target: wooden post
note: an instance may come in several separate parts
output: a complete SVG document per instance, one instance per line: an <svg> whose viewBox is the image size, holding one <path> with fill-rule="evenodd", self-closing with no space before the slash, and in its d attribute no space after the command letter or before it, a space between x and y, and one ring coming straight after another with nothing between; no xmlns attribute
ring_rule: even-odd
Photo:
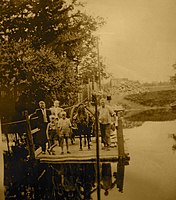
<svg viewBox="0 0 176 200"><path fill-rule="evenodd" d="M0 196L2 200L6 199L4 197L4 165L3 152L2 145L3 147L2 142L2 135L1 122L1 118L0 121Z"/></svg>
<svg viewBox="0 0 176 200"><path fill-rule="evenodd" d="M100 189L101 191L100 182L100 165L99 150L99 138L98 123L98 117L97 102L97 96L96 94L94 95L93 96L95 104L95 117L96 133L96 159L97 175L97 200L100 200Z"/></svg>
<svg viewBox="0 0 176 200"><path fill-rule="evenodd" d="M9 140L8 133L5 133L7 144L8 153L10 153L10 151Z"/></svg>
<svg viewBox="0 0 176 200"><path fill-rule="evenodd" d="M29 151L30 159L35 159L35 151L34 147L33 138L31 131L30 121L29 118L28 111L24 111L24 115L26 120L27 133L27 137L28 147Z"/></svg>
<svg viewBox="0 0 176 200"><path fill-rule="evenodd" d="M118 130L115 131L117 131L117 135L118 147L118 152L119 158L125 158L124 143L123 131L123 127L122 116L119 116L118 119Z"/></svg>

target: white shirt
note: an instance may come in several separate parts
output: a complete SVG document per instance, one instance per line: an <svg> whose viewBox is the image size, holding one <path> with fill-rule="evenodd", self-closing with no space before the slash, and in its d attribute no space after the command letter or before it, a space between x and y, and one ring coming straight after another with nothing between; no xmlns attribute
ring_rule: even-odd
<svg viewBox="0 0 176 200"><path fill-rule="evenodd" d="M110 106L106 105L105 106L105 107L100 106L98 109L99 117L99 122L102 124L110 124L111 122L111 118L114 114L115 116L115 113Z"/></svg>
<svg viewBox="0 0 176 200"><path fill-rule="evenodd" d="M63 108L57 107L51 107L50 110L51 110L51 114L54 115L55 115L56 119L59 118L61 118L61 113L63 110Z"/></svg>

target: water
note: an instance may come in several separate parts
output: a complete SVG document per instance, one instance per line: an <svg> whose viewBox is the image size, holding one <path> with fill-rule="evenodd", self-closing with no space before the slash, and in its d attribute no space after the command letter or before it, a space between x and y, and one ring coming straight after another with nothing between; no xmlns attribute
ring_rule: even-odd
<svg viewBox="0 0 176 200"><path fill-rule="evenodd" d="M102 191L101 199L112 200L112 199L125 200L176 200L176 151L173 151L172 147L176 142L170 135L176 133L176 120L170 121L154 121L153 120L144 122L141 126L128 129L124 129L124 135L126 143L131 160L129 166L125 166L124 191L123 193L119 193L115 187L110 191L108 196L104 196ZM161 120L159 118L154 120Z"/></svg>

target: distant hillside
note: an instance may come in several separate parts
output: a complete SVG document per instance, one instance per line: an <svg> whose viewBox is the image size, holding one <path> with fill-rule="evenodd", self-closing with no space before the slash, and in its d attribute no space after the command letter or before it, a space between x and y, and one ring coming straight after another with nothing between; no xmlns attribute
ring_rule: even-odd
<svg viewBox="0 0 176 200"><path fill-rule="evenodd" d="M160 82L146 83L142 84L138 81L134 81L126 79L127 78L121 79L119 79L115 78L117 79L112 79L109 83L104 86L104 89L106 93L112 96L112 103L119 105L123 105L126 109L145 109L153 107L163 107L168 106L172 103L176 101L176 86L168 82Z"/></svg>
<svg viewBox="0 0 176 200"><path fill-rule="evenodd" d="M140 93L146 92L148 91L147 87L143 86L139 81L134 81L130 80L123 78L125 79L112 79L109 83L104 86L106 92L112 95L118 94L121 95L126 95Z"/></svg>

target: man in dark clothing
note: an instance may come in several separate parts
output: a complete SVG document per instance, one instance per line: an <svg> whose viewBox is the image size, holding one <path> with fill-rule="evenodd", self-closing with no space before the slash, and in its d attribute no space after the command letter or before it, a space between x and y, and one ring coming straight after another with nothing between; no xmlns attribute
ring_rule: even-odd
<svg viewBox="0 0 176 200"><path fill-rule="evenodd" d="M46 147L47 137L46 133L47 125L49 122L49 116L51 115L51 111L48 109L46 109L46 105L44 101L40 101L39 103L39 107L41 108L35 110L35 111L36 112L31 115L34 116L38 117L37 121L37 125L40 130L37 134L37 135L36 139L39 146L41 146L42 150L42 154L45 154L46 152Z"/></svg>

